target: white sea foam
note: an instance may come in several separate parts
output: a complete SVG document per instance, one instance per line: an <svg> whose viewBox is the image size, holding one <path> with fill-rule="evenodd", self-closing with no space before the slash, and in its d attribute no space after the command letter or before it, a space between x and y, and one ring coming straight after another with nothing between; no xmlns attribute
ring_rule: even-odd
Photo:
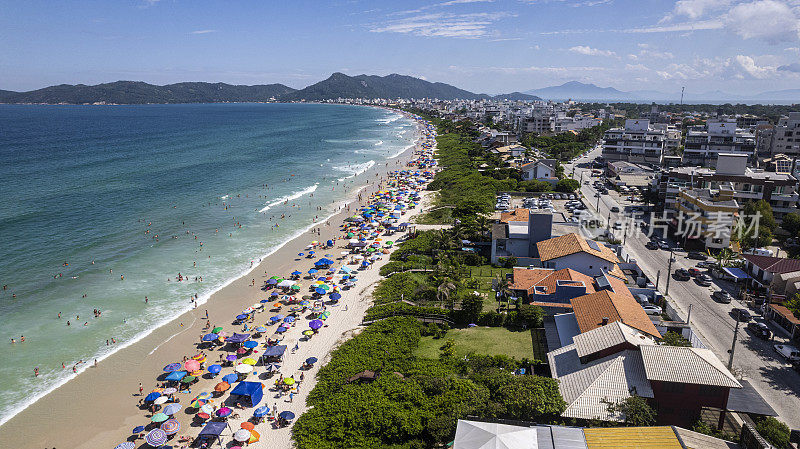
<svg viewBox="0 0 800 449"><path fill-rule="evenodd" d="M271 208L287 201L291 201L298 198L302 197L304 195L309 194L315 192L319 184L319 183L314 184L314 185L307 187L303 190L297 191L291 194L280 198L270 203L260 210L261 213L265 212Z"/></svg>
<svg viewBox="0 0 800 449"><path fill-rule="evenodd" d="M375 165L375 160L369 160L368 162L357 164L337 166L332 167L336 170L348 173L351 175L343 178L339 178L339 181L343 181L350 178L357 176L365 172Z"/></svg>
<svg viewBox="0 0 800 449"><path fill-rule="evenodd" d="M377 140L379 141L375 143L374 146L379 146L384 144L384 141L382 140Z"/></svg>

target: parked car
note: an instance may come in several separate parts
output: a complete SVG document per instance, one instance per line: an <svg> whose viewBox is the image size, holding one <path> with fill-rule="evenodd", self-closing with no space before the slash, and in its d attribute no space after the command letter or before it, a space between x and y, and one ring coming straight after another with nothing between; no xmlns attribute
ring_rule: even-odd
<svg viewBox="0 0 800 449"><path fill-rule="evenodd" d="M641 304L647 304L649 303L649 299L646 295L639 293L641 294L636 294L635 297L636 301Z"/></svg>
<svg viewBox="0 0 800 449"><path fill-rule="evenodd" d="M675 271L674 276L676 280L683 281L687 281L692 277L686 269L681 268L676 270Z"/></svg>
<svg viewBox="0 0 800 449"><path fill-rule="evenodd" d="M731 303L731 302L733 298L728 292L721 290L717 291L716 291L712 294L712 298L713 298L721 303L727 304Z"/></svg>
<svg viewBox="0 0 800 449"><path fill-rule="evenodd" d="M619 207L615 206L614 206L610 208L610 211L616 213L618 213L620 211Z"/></svg>
<svg viewBox="0 0 800 449"><path fill-rule="evenodd" d="M711 284L711 279L708 275L701 273L696 276L695 279L698 285L707 287L712 285Z"/></svg>
<svg viewBox="0 0 800 449"><path fill-rule="evenodd" d="M754 333L758 337L766 340L770 338L772 334L771 330L768 327L765 323L752 321L747 324L747 329Z"/></svg>
<svg viewBox="0 0 800 449"><path fill-rule="evenodd" d="M800 351L795 346L778 344L774 345L774 349L782 356L791 362L796 362L800 361Z"/></svg>
<svg viewBox="0 0 800 449"><path fill-rule="evenodd" d="M690 275L691 276L695 277L700 274L702 274L702 271L699 269L695 267L692 267L687 270Z"/></svg>
<svg viewBox="0 0 800 449"><path fill-rule="evenodd" d="M662 311L661 307L651 304L647 303L649 304L642 304L642 307L646 314L651 315L661 315L663 311Z"/></svg>
<svg viewBox="0 0 800 449"><path fill-rule="evenodd" d="M686 256L690 259L702 260L703 261L707 260L708 256L705 254L701 252L695 251L690 251Z"/></svg>
<svg viewBox="0 0 800 449"><path fill-rule="evenodd" d="M731 315L739 321L744 322L748 322L752 320L752 316L750 312L746 309L740 308L731 308Z"/></svg>
<svg viewBox="0 0 800 449"><path fill-rule="evenodd" d="M645 244L646 249L655 250L659 248L659 244L654 241L650 241Z"/></svg>
<svg viewBox="0 0 800 449"><path fill-rule="evenodd" d="M709 268L715 265L716 265L716 263L712 261L702 261L700 262L699 262L695 265L699 268Z"/></svg>

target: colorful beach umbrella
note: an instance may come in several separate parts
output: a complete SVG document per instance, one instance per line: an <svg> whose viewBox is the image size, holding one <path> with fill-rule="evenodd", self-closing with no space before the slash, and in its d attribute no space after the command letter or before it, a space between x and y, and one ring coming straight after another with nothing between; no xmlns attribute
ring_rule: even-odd
<svg viewBox="0 0 800 449"><path fill-rule="evenodd" d="M167 415L171 416L178 412L182 409L181 405L177 403L171 403L164 407L164 408L162 412Z"/></svg>
<svg viewBox="0 0 800 449"><path fill-rule="evenodd" d="M207 400L195 399L190 404L190 408L200 409L205 406L206 406Z"/></svg>
<svg viewBox="0 0 800 449"><path fill-rule="evenodd" d="M163 368L164 373L165 372L172 372L177 371L181 369L181 364L179 363L171 363L167 365Z"/></svg>
<svg viewBox="0 0 800 449"><path fill-rule="evenodd" d="M152 416L151 419L152 422L158 423L166 421L169 417L167 414L160 412Z"/></svg>
<svg viewBox="0 0 800 449"><path fill-rule="evenodd" d="M165 395L170 395L176 393L178 390L176 388L170 387L168 388L167 388L161 393Z"/></svg>
<svg viewBox="0 0 800 449"><path fill-rule="evenodd" d="M291 377L287 377L289 378L284 378L283 383L286 385L292 385L295 383L295 379Z"/></svg>
<svg viewBox="0 0 800 449"><path fill-rule="evenodd" d="M249 431L251 431L253 430L255 426L252 422L247 421L240 423L240 427Z"/></svg>
<svg viewBox="0 0 800 449"><path fill-rule="evenodd" d="M238 380L238 376L236 374L232 373L231 373L224 376L223 376L222 380L229 383L234 382Z"/></svg>
<svg viewBox="0 0 800 449"><path fill-rule="evenodd" d="M229 416L232 412L232 409L231 409L227 407L223 407L217 410L216 410L215 414L220 417L225 417Z"/></svg>
<svg viewBox="0 0 800 449"><path fill-rule="evenodd" d="M247 341L243 343L242 346L249 349L252 349L258 346L258 342L254 341Z"/></svg>
<svg viewBox="0 0 800 449"><path fill-rule="evenodd" d="M258 362L255 359L251 358L246 358L242 360L241 363L249 365L254 365Z"/></svg>
<svg viewBox="0 0 800 449"><path fill-rule="evenodd" d="M214 410L213 406L210 404L206 404L199 408L201 413L213 414Z"/></svg>
<svg viewBox="0 0 800 449"><path fill-rule="evenodd" d="M176 419L171 419L164 422L159 428L164 431L167 435L172 435L176 433L180 430L180 424Z"/></svg>
<svg viewBox="0 0 800 449"><path fill-rule="evenodd" d="M161 396L161 393L157 392L152 392L145 397L145 402L151 402Z"/></svg>
<svg viewBox="0 0 800 449"><path fill-rule="evenodd" d="M316 330L322 327L323 327L324 323L320 320L313 320L309 322L309 327L312 329Z"/></svg>
<svg viewBox="0 0 800 449"><path fill-rule="evenodd" d="M217 334L223 330L223 328L221 327L214 327L216 328L212 329L212 333L216 333Z"/></svg>
<svg viewBox="0 0 800 449"><path fill-rule="evenodd" d="M225 359L232 362L237 360L237 356L233 354L228 354Z"/></svg>
<svg viewBox="0 0 800 449"><path fill-rule="evenodd" d="M302 332L302 334L306 336L310 336L314 334L313 330L307 330Z"/></svg>
<svg viewBox="0 0 800 449"><path fill-rule="evenodd" d="M262 417L269 413L270 409L266 406L260 406L253 412L253 416L258 417Z"/></svg>
<svg viewBox="0 0 800 449"><path fill-rule="evenodd" d="M245 429L240 429L233 433L233 439L240 442L245 442L249 441L251 434L249 430Z"/></svg>
<svg viewBox="0 0 800 449"><path fill-rule="evenodd" d="M145 440L150 446L157 447L161 446L165 444L167 440L167 434L161 429L157 428L152 430L146 435Z"/></svg>
<svg viewBox="0 0 800 449"><path fill-rule="evenodd" d="M194 398L197 399L204 400L208 400L212 398L213 397L212 393L208 392L203 392L199 394Z"/></svg>
<svg viewBox="0 0 800 449"><path fill-rule="evenodd" d="M184 368L188 371L195 371L199 369L200 369L200 364L201 363L196 360L192 359L188 360L184 363Z"/></svg>
<svg viewBox="0 0 800 449"><path fill-rule="evenodd" d="M216 364L213 364L208 367L208 372L214 374L216 374L220 372L222 368L220 365Z"/></svg>
<svg viewBox="0 0 800 449"><path fill-rule="evenodd" d="M230 384L224 381L217 384L214 389L218 392L222 392L226 391L230 388Z"/></svg>
<svg viewBox="0 0 800 449"><path fill-rule="evenodd" d="M133 442L127 441L125 442L120 444L114 447L116 448L113 449L135 449L135 445Z"/></svg>
<svg viewBox="0 0 800 449"><path fill-rule="evenodd" d="M194 376L187 376L182 379L181 378L181 383L186 384L188 384L196 380L198 378Z"/></svg>

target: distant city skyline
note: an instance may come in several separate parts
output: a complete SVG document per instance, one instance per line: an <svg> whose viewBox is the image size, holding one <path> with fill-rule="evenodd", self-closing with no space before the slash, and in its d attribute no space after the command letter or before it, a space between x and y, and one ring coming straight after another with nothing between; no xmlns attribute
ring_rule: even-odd
<svg viewBox="0 0 800 449"><path fill-rule="evenodd" d="M557 85L573 80L626 91L647 90L675 93L684 85L690 94L719 90L736 94L795 88L800 80L800 0L681 0L676 2L649 0L473 0L427 1L237 2L170 0L132 0L125 2L16 2L1 0L0 89L24 91L62 83L94 84L119 80L133 80L159 84L187 81L200 81L251 84L280 83L300 89L339 71L350 75L400 73L449 84L478 93L498 94Z"/></svg>

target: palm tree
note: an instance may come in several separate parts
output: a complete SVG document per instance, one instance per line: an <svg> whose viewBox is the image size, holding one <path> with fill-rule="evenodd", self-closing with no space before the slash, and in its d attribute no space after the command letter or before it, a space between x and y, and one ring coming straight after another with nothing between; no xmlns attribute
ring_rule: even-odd
<svg viewBox="0 0 800 449"><path fill-rule="evenodd" d="M437 300L443 303L443 299L447 301L451 310L452 308L452 303L450 303L450 295L452 291L456 289L456 287L448 278L444 278L440 284L437 289Z"/></svg>
<svg viewBox="0 0 800 449"><path fill-rule="evenodd" d="M501 305L501 300L506 297L510 286L508 279L504 276L497 274L496 277L496 291L500 294L495 297L498 302L498 311L500 311Z"/></svg>

